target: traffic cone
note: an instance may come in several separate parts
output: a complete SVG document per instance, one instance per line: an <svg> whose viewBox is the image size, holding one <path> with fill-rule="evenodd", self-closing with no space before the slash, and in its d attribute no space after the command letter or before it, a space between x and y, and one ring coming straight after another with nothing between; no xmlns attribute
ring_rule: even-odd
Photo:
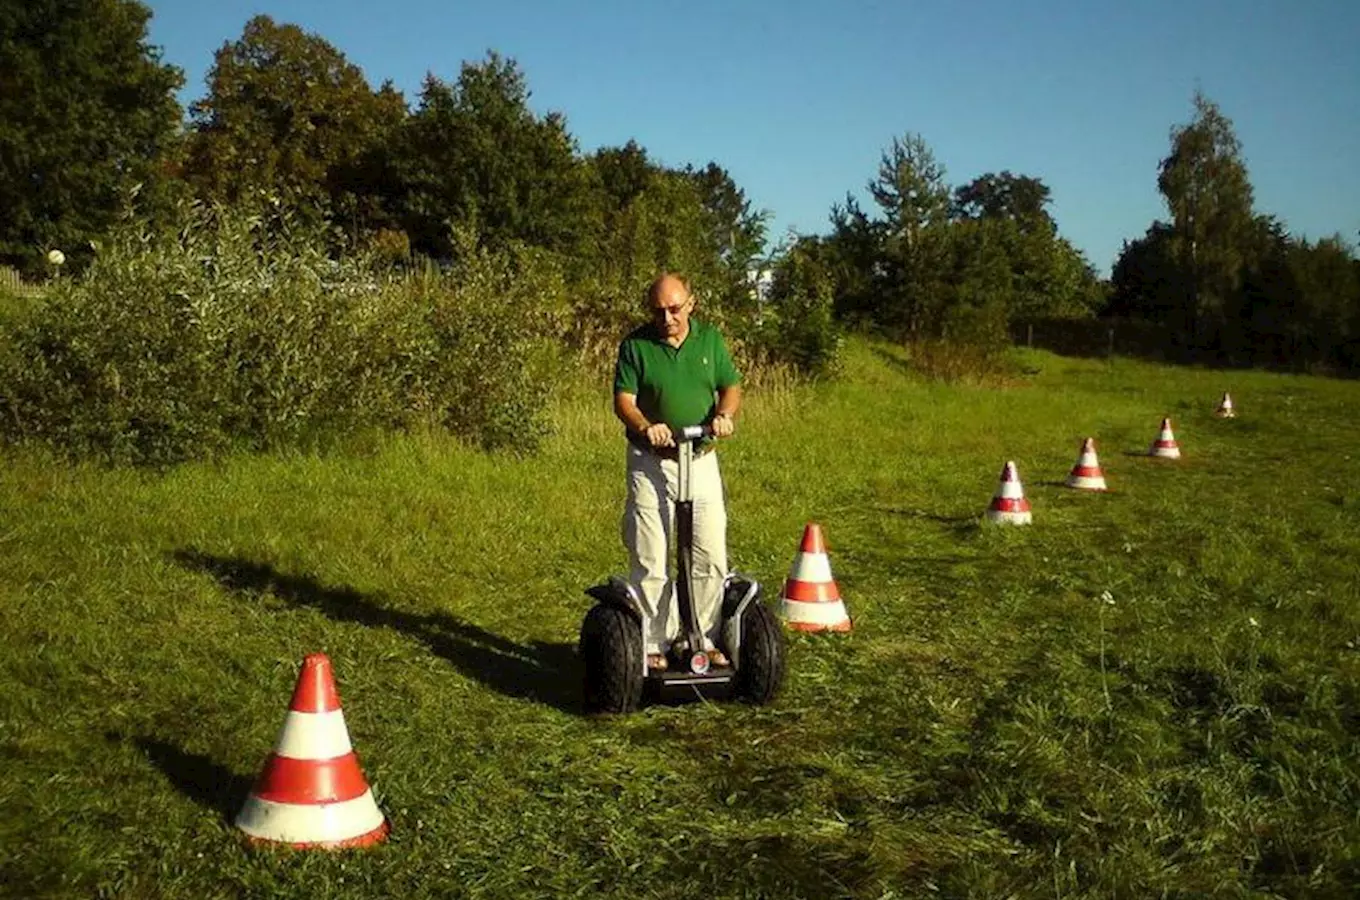
<svg viewBox="0 0 1360 900"><path fill-rule="evenodd" d="M1094 439L1087 437L1084 442L1080 451L1079 458L1066 479L1067 486L1079 489L1095 491L1107 491L1107 485L1097 458Z"/></svg>
<svg viewBox="0 0 1360 900"><path fill-rule="evenodd" d="M1168 459L1179 459L1181 455L1179 447L1173 434L1169 417L1163 418L1158 438L1154 441L1149 450L1149 456Z"/></svg>
<svg viewBox="0 0 1360 900"><path fill-rule="evenodd" d="M1032 523L1032 514L1029 502L1025 497L1015 464L1008 460L1003 467L998 488L986 513L987 519L996 523L1021 525Z"/></svg>
<svg viewBox="0 0 1360 900"><path fill-rule="evenodd" d="M824 631L847 632L851 630L852 624L832 574L821 528L817 523L807 523L800 548L792 565L781 596L781 613L789 627L808 632Z"/></svg>
<svg viewBox="0 0 1360 900"><path fill-rule="evenodd" d="M1230 395L1225 391L1219 406L1215 412L1215 416L1222 418L1231 418L1235 417L1235 413Z"/></svg>
<svg viewBox="0 0 1360 900"><path fill-rule="evenodd" d="M335 848L367 846L385 839L390 827L378 808L351 746L328 658L320 653L306 655L281 733L235 823L253 840L288 844L300 848Z"/></svg>

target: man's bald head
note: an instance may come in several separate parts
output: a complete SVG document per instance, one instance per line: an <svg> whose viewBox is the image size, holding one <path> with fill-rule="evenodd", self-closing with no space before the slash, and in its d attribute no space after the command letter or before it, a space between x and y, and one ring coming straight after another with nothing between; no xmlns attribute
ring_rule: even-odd
<svg viewBox="0 0 1360 900"><path fill-rule="evenodd" d="M689 315L692 309L692 297L685 281L677 275L665 272L652 283L648 293L648 305L655 323L667 340L678 346L678 342L683 340L689 329Z"/></svg>
<svg viewBox="0 0 1360 900"><path fill-rule="evenodd" d="M680 276L672 273L663 273L653 281L648 291L649 305L653 307L671 305L676 302L686 302L690 297L688 285Z"/></svg>

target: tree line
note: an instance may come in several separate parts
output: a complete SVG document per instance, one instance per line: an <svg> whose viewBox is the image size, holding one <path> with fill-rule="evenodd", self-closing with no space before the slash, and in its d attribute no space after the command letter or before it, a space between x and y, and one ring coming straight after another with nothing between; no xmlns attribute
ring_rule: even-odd
<svg viewBox="0 0 1360 900"><path fill-rule="evenodd" d="M1174 130L1156 180L1170 215L1124 246L1108 282L1061 233L1050 211L1051 189L1038 178L1008 171L985 173L953 186L923 136L909 132L891 141L866 189L873 207L866 209L850 194L832 208L824 234L795 236L767 250L767 219L718 161L677 167L660 164L637 141L584 153L559 112L535 113L525 73L497 52L462 64L455 79L428 74L415 98L407 98L388 81L375 86L325 38L261 14L216 52L203 96L183 110L175 98L184 76L146 41L150 10L135 0L0 0L0 209L0 261L37 275L49 270L46 253L58 247L74 272L90 262L108 230L131 215L162 229L182 227L185 203L214 204L243 211L289 209L291 221L310 223L336 257L361 253L395 267L456 265L460 253L528 248L552 257L573 300L581 345L605 348L632 314L639 287L660 267L688 273L713 316L733 326L747 349L816 374L833 370L843 328L872 328L912 343L923 354L940 343L976 347L984 360L1003 351L1016 321L1109 315L1156 321L1185 353L1224 362L1360 364L1360 264L1339 236L1312 242L1291 236L1283 223L1254 209L1250 181L1231 124L1208 99L1195 95L1195 120ZM774 275L759 291L752 275L762 269Z"/></svg>

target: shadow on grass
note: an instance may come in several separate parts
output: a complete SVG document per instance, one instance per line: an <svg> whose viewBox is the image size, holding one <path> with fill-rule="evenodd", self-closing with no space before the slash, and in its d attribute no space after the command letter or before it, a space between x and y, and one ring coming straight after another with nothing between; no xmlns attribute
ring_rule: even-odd
<svg viewBox="0 0 1360 900"><path fill-rule="evenodd" d="M901 374L915 376L920 374L911 364L904 350L900 351L901 355L892 352L880 346L872 346L871 350L874 355Z"/></svg>
<svg viewBox="0 0 1360 900"><path fill-rule="evenodd" d="M220 557L191 549L176 551L174 561L189 569L209 573L227 590L252 598L268 593L294 605L313 608L337 621L389 628L420 641L462 673L507 696L537 701L569 713L583 713L580 691L581 675L574 644L537 642L521 645L445 613L409 613L383 605L378 596L368 595L347 586L325 586L311 576L283 574L269 564L233 557Z"/></svg>
<svg viewBox="0 0 1360 900"><path fill-rule="evenodd" d="M182 794L199 804L218 813L228 826L232 825L251 788L252 779L237 774L206 756L190 753L167 741L147 736L138 736L133 739L136 745ZM106 738L112 741L122 741L124 736L110 733Z"/></svg>
<svg viewBox="0 0 1360 900"><path fill-rule="evenodd" d="M943 514L920 509L885 506L876 506L874 511L906 518L932 522L943 526L957 536L964 537L978 533L981 529L982 512L958 515Z"/></svg>

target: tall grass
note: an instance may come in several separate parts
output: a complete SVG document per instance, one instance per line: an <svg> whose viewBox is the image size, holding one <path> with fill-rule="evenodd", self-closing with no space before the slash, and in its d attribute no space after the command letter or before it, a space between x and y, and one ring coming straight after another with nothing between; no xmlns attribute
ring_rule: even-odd
<svg viewBox="0 0 1360 900"><path fill-rule="evenodd" d="M834 573L856 624L850 636L792 636L787 691L768 709L699 703L600 722L580 717L573 646L588 585L625 565L619 534L622 450L605 383L581 386L554 401L555 430L536 457L491 456L435 432L378 439L366 453L243 455L156 472L57 464L37 451L8 452L0 478L0 609L0 894L30 897L424 896L873 897L1351 897L1360 877L1360 613L1356 383L1025 355L1025 377L1004 390L917 380L898 349L851 341L843 381L752 391L736 437L719 451L729 493L731 558L776 592L808 519L824 524ZM276 735L301 655L319 649L334 659L352 739L394 832L388 844L362 853L306 854L247 847L229 824ZM1036 516L1029 529L982 528L980 519L1004 459L1016 459ZM1089 496L1059 486L1085 435L1096 436L1111 493ZM1186 455L1174 464L1141 456L1168 412ZM1220 422L1209 415L1222 390L1231 388L1241 418Z"/></svg>

